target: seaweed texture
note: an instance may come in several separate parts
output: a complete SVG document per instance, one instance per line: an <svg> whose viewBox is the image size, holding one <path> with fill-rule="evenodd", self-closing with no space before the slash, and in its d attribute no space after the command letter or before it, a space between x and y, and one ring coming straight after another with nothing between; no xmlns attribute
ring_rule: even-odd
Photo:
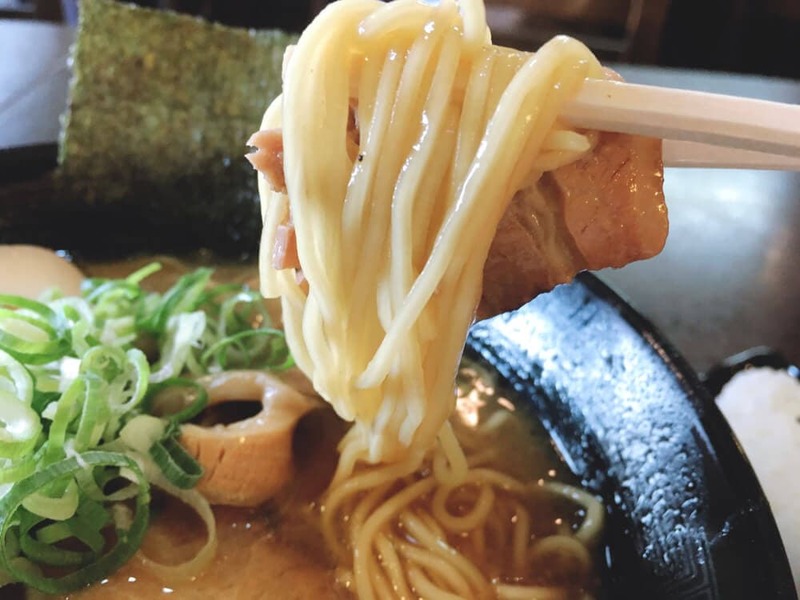
<svg viewBox="0 0 800 600"><path fill-rule="evenodd" d="M83 0L79 28L73 52L73 73L68 110L64 116L59 152L58 199L62 213L66 206L105 229L104 237L117 237L124 246L127 238L147 241L146 250L177 251L205 247L227 255L251 254L257 247L261 226L255 172L243 157L247 137L258 128L265 107L280 92L283 51L296 37L280 31L257 31L231 28L171 12L146 9L109 0Z"/></svg>

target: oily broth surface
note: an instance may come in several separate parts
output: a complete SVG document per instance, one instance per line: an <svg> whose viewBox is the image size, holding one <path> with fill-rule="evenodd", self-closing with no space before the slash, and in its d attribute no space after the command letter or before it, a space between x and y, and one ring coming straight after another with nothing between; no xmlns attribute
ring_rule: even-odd
<svg viewBox="0 0 800 600"><path fill-rule="evenodd" d="M522 482L540 486L549 482L566 484L581 490L585 490L580 481L568 468L555 443L531 409L528 399L517 394L503 384L500 374L479 361L463 357L457 379L458 400L455 412L451 420L459 438L465 446L469 444L471 429L482 424L483 437L479 438L479 447L490 448L491 458L488 465ZM568 599L585 598L584 591L589 593L592 598L604 598L601 587L602 567L602 543L596 549L590 550L591 566L589 573L579 575L575 570L576 565L555 558L530 575L530 584L546 587L567 587L574 589L574 596L567 592ZM546 495L534 497L527 505L531 516L531 539L539 539L561 534L574 534L586 518L586 510L581 506L560 496ZM450 542L458 548L458 541L451 538Z"/></svg>
<svg viewBox="0 0 800 600"><path fill-rule="evenodd" d="M299 425L294 444L298 473L291 486L278 499L254 510L215 506L220 544L216 560L208 570L192 581L166 582L159 580L135 557L114 575L84 591L66 597L83 599L174 597L203 599L219 592L223 597L304 599L349 598L353 596L335 583L335 563L325 551L316 515L317 503L336 465L335 445L347 427L327 409ZM458 433L466 439L478 424L495 420L503 423L480 441L481 445L491 449L493 465L523 481L559 481L580 487L574 476L567 469L542 425L529 414L524 402L496 385L496 375L477 363L465 360L459 375L459 398L453 420ZM180 275L198 266L214 264L216 283L246 283L257 290L257 265L220 263L203 253L183 259L160 256L142 257L120 261L87 263L79 265L90 277L122 277L155 260L164 268L145 282L149 289L165 291ZM206 530L193 512L177 502L161 498L154 507L154 518L143 545L143 551L161 562L179 562L202 544ZM536 507L532 532L537 537L576 529L583 518L582 509L564 502L554 501ZM559 576L544 572L535 580L544 585L557 581ZM586 587L596 588L597 573ZM273 313L279 323L278 304Z"/></svg>

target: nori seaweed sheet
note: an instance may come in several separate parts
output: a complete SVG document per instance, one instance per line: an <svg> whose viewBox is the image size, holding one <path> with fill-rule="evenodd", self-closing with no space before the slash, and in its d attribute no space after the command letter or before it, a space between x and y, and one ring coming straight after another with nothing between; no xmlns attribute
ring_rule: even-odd
<svg viewBox="0 0 800 600"><path fill-rule="evenodd" d="M68 110L64 117L59 153L57 212L82 218L81 230L97 232L97 242L116 250L183 251L205 247L224 255L246 255L256 251L261 228L255 172L244 158L246 140L259 126L266 105L280 92L282 58L285 47L297 37L280 31L256 31L226 27L172 12L146 9L109 0L82 0L79 30L73 53L73 73Z"/></svg>

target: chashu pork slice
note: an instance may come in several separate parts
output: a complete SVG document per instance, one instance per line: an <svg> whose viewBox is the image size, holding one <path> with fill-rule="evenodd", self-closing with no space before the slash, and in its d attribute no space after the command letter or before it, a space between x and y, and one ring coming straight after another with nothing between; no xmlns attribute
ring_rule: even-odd
<svg viewBox="0 0 800 600"><path fill-rule="evenodd" d="M481 319L520 307L537 295L571 279L581 271L623 266L631 262L652 257L662 251L668 232L667 211L663 194L663 172L661 140L614 133L601 132L592 151L573 163L548 172L535 184L516 193L500 221L484 267L482 296L476 315ZM281 130L271 129L257 132L247 142L257 150L247 156L275 190L285 191ZM294 243L293 227L290 220L279 227L273 261L275 268L300 268Z"/></svg>
<svg viewBox="0 0 800 600"><path fill-rule="evenodd" d="M631 262L652 257L662 251L668 232L668 217L663 192L662 140L602 132L592 152L572 163L545 174L534 186L518 191L500 221L484 267L483 291L477 318L484 318L520 307L540 293L571 280L581 271L623 266Z"/></svg>

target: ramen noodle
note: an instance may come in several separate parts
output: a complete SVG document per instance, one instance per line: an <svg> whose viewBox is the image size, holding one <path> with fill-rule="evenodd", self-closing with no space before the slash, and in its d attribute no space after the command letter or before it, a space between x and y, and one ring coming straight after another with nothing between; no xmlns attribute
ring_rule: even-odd
<svg viewBox="0 0 800 600"><path fill-rule="evenodd" d="M499 470L481 465L479 443L471 448L448 420L454 409L453 380L481 292L483 268L499 221L515 193L545 172L575 160L592 148L594 139L559 122L558 111L588 77L604 77L600 64L583 45L569 38L555 38L530 57L503 51L491 45L481 2L427 4L406 0L384 4L370 0L343 0L328 7L306 30L285 63L283 94L267 109L261 131L282 130L282 182L261 184L264 225L260 279L265 296L281 297L288 342L299 366L342 418L353 423L341 442L338 468L322 503L322 531L339 561L341 580L361 598L531 597L542 591L530 583L531 566L539 554L562 553L578 564L589 563L587 546L595 542L601 511L592 496L574 488L551 488L580 502L591 517L573 534L531 541L530 487ZM274 264L272 251L288 244L284 229L290 221L298 259L293 268ZM488 537L510 546L508 564L491 566Z"/></svg>

